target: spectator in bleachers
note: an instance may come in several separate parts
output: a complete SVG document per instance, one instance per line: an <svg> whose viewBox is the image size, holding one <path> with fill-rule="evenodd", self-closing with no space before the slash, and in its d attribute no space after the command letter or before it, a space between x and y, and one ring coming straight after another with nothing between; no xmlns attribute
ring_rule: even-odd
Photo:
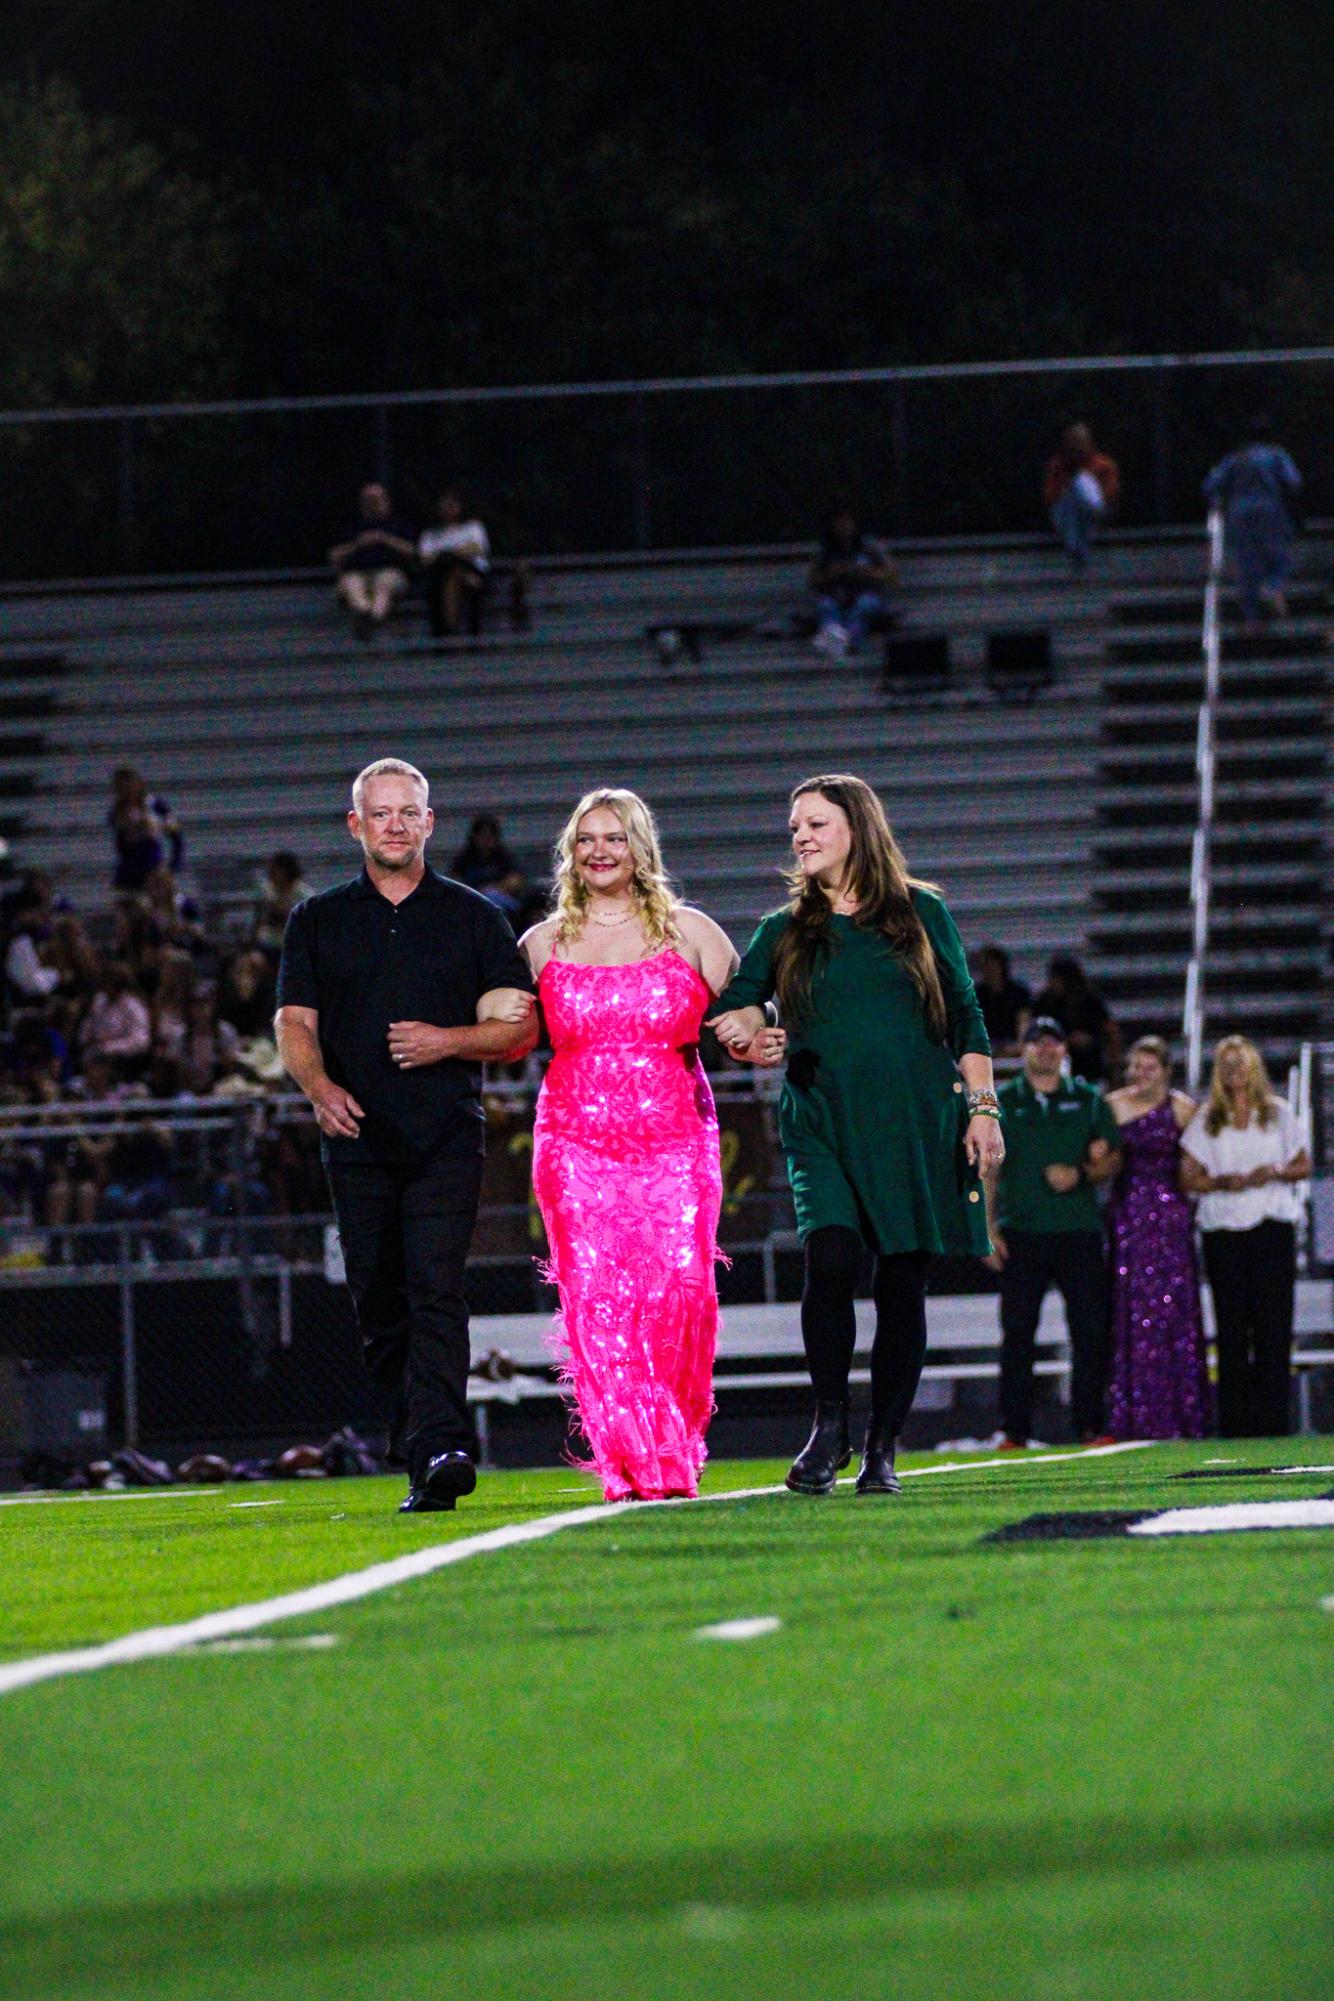
<svg viewBox="0 0 1334 2001"><path fill-rule="evenodd" d="M1304 482L1288 451L1272 441L1272 425L1267 415L1258 415L1249 427L1244 442L1212 469L1202 487L1207 502L1225 509L1225 546L1236 567L1243 619L1249 627L1257 624L1266 610L1280 619L1287 616L1286 586L1290 565L1294 524L1292 510Z"/></svg>
<svg viewBox="0 0 1334 2001"><path fill-rule="evenodd" d="M352 616L354 632L367 638L383 626L396 600L407 588L416 550L408 530L395 515L389 491L377 481L362 486L359 497L360 518L347 537L329 550L329 561L337 573L336 596Z"/></svg>
<svg viewBox="0 0 1334 2001"><path fill-rule="evenodd" d="M975 990L994 1055L1014 1055L1020 1052L1023 1036L1032 1011L1032 997L1029 987L1012 977L1008 954L998 945L989 942L978 949L973 964Z"/></svg>
<svg viewBox="0 0 1334 2001"><path fill-rule="evenodd" d="M1119 1027L1103 999L1089 983L1079 960L1071 954L1054 955L1048 963L1045 984L1032 1003L1035 1013L1055 1018L1064 1028L1072 1074L1096 1084L1115 1075L1121 1061L1121 1039Z"/></svg>
<svg viewBox="0 0 1334 2001"><path fill-rule="evenodd" d="M1218 1366L1218 1428L1224 1437L1279 1436L1290 1432L1290 1383L1296 1261L1296 1225L1302 1210L1296 1185L1311 1175L1311 1161L1299 1120L1287 1101L1273 1094L1260 1051L1245 1036L1229 1035L1216 1046L1208 1101L1194 1116L1181 1138L1185 1190L1200 1197L1198 1220L1215 1314Z"/></svg>
<svg viewBox="0 0 1334 2001"><path fill-rule="evenodd" d="M274 961L279 957L288 916L295 905L308 897L310 890L303 878L300 861L292 851L280 850L271 854L257 892L252 943Z"/></svg>
<svg viewBox="0 0 1334 2001"><path fill-rule="evenodd" d="M152 930L160 949L182 949L193 954L206 950L201 911L195 899L179 887L175 874L165 863L150 872L143 886L142 900L149 917Z"/></svg>
<svg viewBox="0 0 1334 2001"><path fill-rule="evenodd" d="M527 888L526 881L512 853L503 841L500 822L494 814L486 812L474 816L465 845L454 856L450 871L452 877L486 896L512 921L516 918Z"/></svg>
<svg viewBox="0 0 1334 2001"><path fill-rule="evenodd" d="M221 1078L234 1071L239 1038L231 1023L218 1019L215 986L211 981L199 981L189 1000L187 1032L180 1052L188 1089L204 1097L212 1092Z"/></svg>
<svg viewBox="0 0 1334 2001"><path fill-rule="evenodd" d="M183 1056L190 1029L190 1008L196 982L196 969L189 954L177 948L168 948L160 956L157 981L151 1003L153 1057L162 1056L179 1061Z"/></svg>
<svg viewBox="0 0 1334 2001"><path fill-rule="evenodd" d="M1057 449L1047 462L1043 482L1043 501L1056 534L1075 568L1083 568L1088 561L1092 534L1113 516L1119 500L1122 480L1116 461L1097 449L1088 423L1081 421L1066 424Z"/></svg>
<svg viewBox="0 0 1334 2001"><path fill-rule="evenodd" d="M263 952L255 948L248 948L236 954L222 968L217 991L217 1012L220 1020L230 1023L242 1041L270 1035L275 1008L275 976L273 967Z"/></svg>
<svg viewBox="0 0 1334 2001"><path fill-rule="evenodd" d="M1107 1099L1120 1131L1123 1166L1112 1188L1109 1239L1111 1258L1111 1364L1108 1394L1108 1430L1117 1439L1158 1439L1205 1436L1211 1427L1212 1411L1191 1206L1181 1187L1181 1136L1196 1110L1191 1098L1172 1088L1170 1051L1161 1037L1140 1037L1127 1052L1127 1083Z"/></svg>
<svg viewBox="0 0 1334 2001"><path fill-rule="evenodd" d="M126 963L115 959L107 965L82 1023L81 1050L84 1061L96 1053L114 1059L121 1077L134 1077L142 1071L151 1050L152 1028L149 1008Z"/></svg>
<svg viewBox="0 0 1334 2001"><path fill-rule="evenodd" d="M51 927L47 906L37 888L29 888L12 904L4 965L7 998L11 1006L20 1008L40 1005L59 988L61 977L58 967L51 963L49 943Z"/></svg>
<svg viewBox="0 0 1334 2001"><path fill-rule="evenodd" d="M90 1000L101 977L102 965L101 955L89 937L83 921L72 913L66 912L55 917L52 923L50 940L46 953L47 962L58 970L59 978L58 992L80 1009Z"/></svg>
<svg viewBox="0 0 1334 2001"><path fill-rule="evenodd" d="M896 617L890 596L897 581L897 568L885 544L863 531L856 513L849 505L838 505L830 511L823 530L821 549L810 571L810 589L814 595L818 624L813 644L816 650L835 660L857 651L871 631L882 629Z"/></svg>
<svg viewBox="0 0 1334 2001"><path fill-rule="evenodd" d="M455 636L466 629L474 635L480 632L491 563L490 541L484 523L466 510L459 490L448 487L440 496L437 508L437 524L425 530L418 539L417 554L423 570L431 631L435 637Z"/></svg>
<svg viewBox="0 0 1334 2001"><path fill-rule="evenodd" d="M112 803L108 816L115 850L114 889L132 893L142 889L151 873L165 862L173 871L179 870L184 846L182 831L167 800L159 795L150 795L144 777L133 767L121 766L112 773Z"/></svg>

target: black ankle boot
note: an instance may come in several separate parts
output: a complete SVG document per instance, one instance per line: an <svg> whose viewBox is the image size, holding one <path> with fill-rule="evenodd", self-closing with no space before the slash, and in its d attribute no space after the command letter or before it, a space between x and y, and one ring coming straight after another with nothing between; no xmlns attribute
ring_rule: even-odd
<svg viewBox="0 0 1334 2001"><path fill-rule="evenodd" d="M795 1492L817 1495L827 1494L833 1489L837 1472L848 1465L851 1459L847 1401L831 1402L817 1401L813 1428L809 1440L795 1461L787 1477L786 1486Z"/></svg>
<svg viewBox="0 0 1334 2001"><path fill-rule="evenodd" d="M886 1436L884 1425L873 1418L868 1426L860 1467L856 1482L856 1492L860 1494L873 1493L897 1494L902 1491L901 1482L895 1471L896 1438Z"/></svg>

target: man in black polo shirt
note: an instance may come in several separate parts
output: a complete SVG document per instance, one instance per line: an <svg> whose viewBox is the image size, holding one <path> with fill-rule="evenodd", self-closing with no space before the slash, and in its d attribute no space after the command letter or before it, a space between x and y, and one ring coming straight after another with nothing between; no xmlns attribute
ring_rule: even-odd
<svg viewBox="0 0 1334 2001"><path fill-rule="evenodd" d="M1003 1167L986 1185L992 1254L986 1262L999 1273L1001 1322L1001 1422L1006 1444L1023 1446L1030 1435L1035 1340L1045 1293L1055 1283L1064 1299L1072 1357L1071 1416L1075 1436L1089 1441L1103 1432L1108 1310L1104 1245L1094 1188L1120 1171L1119 1135L1114 1116L1095 1084L1064 1074L1067 1046L1062 1025L1041 1014L1029 1023L1023 1039L1024 1071L999 1091L1006 1151Z"/></svg>
<svg viewBox="0 0 1334 2001"><path fill-rule="evenodd" d="M282 1061L315 1110L368 1371L392 1404L391 1444L406 1457L411 1485L403 1512L450 1508L475 1486L466 1395L470 1355L463 1273L479 1200L484 1144L480 1063L525 1054L537 1040L531 978L503 916L487 899L425 867L424 850L433 828L427 781L412 765L386 757L367 767L355 780L348 826L367 858L359 878L299 903L288 920L278 981L277 1039Z"/></svg>

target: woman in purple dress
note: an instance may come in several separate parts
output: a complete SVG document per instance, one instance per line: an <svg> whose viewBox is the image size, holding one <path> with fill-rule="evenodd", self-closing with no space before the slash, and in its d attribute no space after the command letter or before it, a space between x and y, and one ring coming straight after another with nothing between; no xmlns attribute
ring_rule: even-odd
<svg viewBox="0 0 1334 2001"><path fill-rule="evenodd" d="M1139 1038L1127 1055L1127 1084L1108 1099L1120 1130L1124 1164L1113 1189L1110 1216L1112 1282L1111 1371L1108 1400L1109 1432L1118 1439L1202 1438L1211 1427L1212 1416L1191 1209L1179 1181L1180 1135L1195 1111L1191 1099L1171 1088L1169 1050L1160 1037Z"/></svg>

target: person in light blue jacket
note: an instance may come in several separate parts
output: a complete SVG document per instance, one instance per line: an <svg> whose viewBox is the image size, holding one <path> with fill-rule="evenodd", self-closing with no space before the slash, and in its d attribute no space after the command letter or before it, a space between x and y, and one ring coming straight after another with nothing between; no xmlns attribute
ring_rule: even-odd
<svg viewBox="0 0 1334 2001"><path fill-rule="evenodd" d="M1291 503L1302 487L1302 477L1287 450L1269 441L1272 427L1267 417L1258 417L1249 428L1247 442L1220 461L1209 474L1203 489L1206 501L1225 510L1225 545L1236 566L1243 617L1247 625L1257 625L1265 608L1279 619L1287 616L1285 589L1290 566L1294 525Z"/></svg>

